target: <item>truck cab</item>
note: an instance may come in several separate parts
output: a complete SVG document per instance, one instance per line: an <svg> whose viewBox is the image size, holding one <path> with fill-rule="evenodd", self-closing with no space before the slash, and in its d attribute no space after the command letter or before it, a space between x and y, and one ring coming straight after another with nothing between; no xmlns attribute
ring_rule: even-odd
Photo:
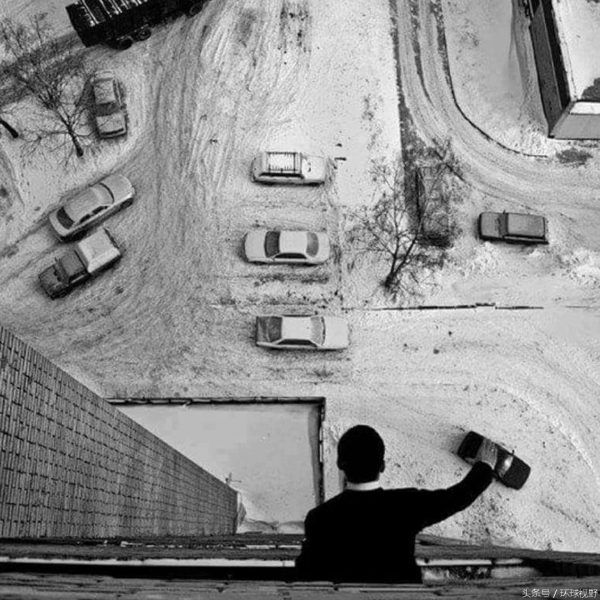
<svg viewBox="0 0 600 600"><path fill-rule="evenodd" d="M253 161L252 165L251 174L253 181L264 183L269 183L311 185L323 184L327 175L327 163L324 157L313 156L298 152L275 152L265 151L258 154Z"/></svg>
<svg viewBox="0 0 600 600"><path fill-rule="evenodd" d="M82 283L110 266L121 258L122 254L115 241L107 230L101 229L82 240L60 258L56 259L54 264L40 273L39 278L41 286L50 298L57 298L65 295L74 287Z"/></svg>

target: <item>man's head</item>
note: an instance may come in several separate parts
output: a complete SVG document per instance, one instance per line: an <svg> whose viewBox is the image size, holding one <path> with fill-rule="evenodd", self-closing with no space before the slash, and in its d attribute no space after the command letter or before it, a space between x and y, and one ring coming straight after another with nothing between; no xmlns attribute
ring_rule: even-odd
<svg viewBox="0 0 600 600"><path fill-rule="evenodd" d="M339 441L337 467L345 472L347 480L353 483L362 483L377 480L380 474L385 468L384 456L385 452L385 445L379 434L372 428L366 425L358 425L351 428L344 433Z"/></svg>

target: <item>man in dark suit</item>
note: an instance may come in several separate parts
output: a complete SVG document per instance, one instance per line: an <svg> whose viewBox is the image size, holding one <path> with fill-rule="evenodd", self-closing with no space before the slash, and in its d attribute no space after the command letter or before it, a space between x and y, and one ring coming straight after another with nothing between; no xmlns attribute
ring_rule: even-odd
<svg viewBox="0 0 600 600"><path fill-rule="evenodd" d="M452 487L432 491L413 488L382 490L378 480L385 467L384 457L385 449L383 441L375 430L365 425L358 425L345 432L338 445L338 467L345 473L346 487L343 492L310 511L305 519L305 537L300 555L296 561L297 577L301 579L354 582L421 583L421 574L414 557L415 537L420 530L445 519L469 506L491 483L497 458L496 446L486 440L478 453L478 461L462 481Z"/></svg>

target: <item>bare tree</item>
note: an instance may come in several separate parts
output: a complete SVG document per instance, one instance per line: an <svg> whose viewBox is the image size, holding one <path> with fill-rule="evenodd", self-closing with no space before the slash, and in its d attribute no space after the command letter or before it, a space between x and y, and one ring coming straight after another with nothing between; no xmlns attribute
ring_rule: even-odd
<svg viewBox="0 0 600 600"><path fill-rule="evenodd" d="M54 148L70 142L78 157L84 156L82 138L88 135L84 132L85 116L85 104L83 100L83 89L88 76L81 51L63 39L56 37L44 14L37 14L25 23L18 23L11 19L5 19L0 22L0 42L9 60L3 64L3 73L11 78L21 94L30 96L38 110L32 117L35 126L27 128L27 139L37 145L47 141Z"/></svg>
<svg viewBox="0 0 600 600"><path fill-rule="evenodd" d="M439 153L435 161L429 161L425 168L418 168L412 171L407 182L401 157L390 163L382 160L372 163L372 178L377 187L377 200L371 207L367 207L358 212L352 237L362 245L362 250L384 256L389 262L387 273L382 283L385 289L395 297L414 289L428 272L443 262L447 248L451 246L457 229L447 214L449 199L443 189L444 174L452 168L449 148Z"/></svg>

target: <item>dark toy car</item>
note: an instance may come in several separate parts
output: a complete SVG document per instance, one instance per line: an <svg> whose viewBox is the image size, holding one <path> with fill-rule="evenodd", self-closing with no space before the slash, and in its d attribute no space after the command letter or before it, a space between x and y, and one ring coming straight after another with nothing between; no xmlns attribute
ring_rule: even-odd
<svg viewBox="0 0 600 600"><path fill-rule="evenodd" d="M530 472L530 468L526 463L497 443L493 442L496 446L498 451L498 456L494 473L497 478L504 484L509 487L516 489L520 489L528 479ZM470 431L466 435L463 440L456 454L471 464L477 461L478 452L484 437L474 431Z"/></svg>

